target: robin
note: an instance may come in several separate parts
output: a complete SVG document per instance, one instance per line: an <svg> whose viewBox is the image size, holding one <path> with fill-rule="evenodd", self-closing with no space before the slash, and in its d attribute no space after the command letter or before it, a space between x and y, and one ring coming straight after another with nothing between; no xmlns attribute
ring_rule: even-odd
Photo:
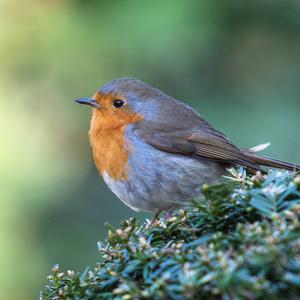
<svg viewBox="0 0 300 300"><path fill-rule="evenodd" d="M190 106L139 80L132 78L119 78L111 81L98 90L92 98L82 98L75 101L91 106L93 110L89 135L94 160L97 168L108 186L117 197L133 210L154 212L156 218L162 210L167 211L186 204L200 193L201 187L204 183L212 183L222 176L230 166L242 166L251 171L260 171L262 166L287 169L293 171L300 170L299 166L255 154L255 150L264 146L253 149L243 149L236 146L222 133L214 128L207 122Z"/></svg>

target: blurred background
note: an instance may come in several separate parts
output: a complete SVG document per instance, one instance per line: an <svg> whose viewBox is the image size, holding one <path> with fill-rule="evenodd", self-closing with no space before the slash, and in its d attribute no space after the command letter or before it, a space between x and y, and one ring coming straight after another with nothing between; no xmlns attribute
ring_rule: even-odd
<svg viewBox="0 0 300 300"><path fill-rule="evenodd" d="M119 1L65 0L37 1L0 0L0 129L1 135L0 160L0 281L1 299L36 299L53 265L59 263L62 269L84 270L86 266L92 266L100 259L95 242L105 239L106 231L104 223L109 222L117 226L121 219L134 215L143 220L147 214L136 214L117 200L100 179L93 164L87 134L89 126L90 110L73 102L75 98L92 95L99 86L116 77L131 76L139 78L192 105L207 119L240 146L248 147L271 140L272 146L265 153L290 162L300 163L300 119L300 3L295 0L210 1L141 1L137 0Z"/></svg>

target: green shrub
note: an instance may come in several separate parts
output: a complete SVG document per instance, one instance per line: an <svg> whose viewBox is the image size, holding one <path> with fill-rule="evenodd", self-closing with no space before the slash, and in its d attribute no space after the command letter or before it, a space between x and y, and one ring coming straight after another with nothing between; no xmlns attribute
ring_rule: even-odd
<svg viewBox="0 0 300 300"><path fill-rule="evenodd" d="M92 270L87 270L82 274L69 271L62 273L57 265L53 268L52 275L48 276L49 284L40 296L44 299L200 299L277 299L299 299L300 291L300 225L299 221L300 205L300 176L283 171L272 171L266 176L258 174L250 178L242 168L238 171L231 169L231 176L214 185L203 187L203 199L194 201L191 207L186 210L179 210L170 218L160 218L151 227L148 221L141 225L133 218L122 222L119 230L109 226L107 244L97 243L104 259Z"/></svg>

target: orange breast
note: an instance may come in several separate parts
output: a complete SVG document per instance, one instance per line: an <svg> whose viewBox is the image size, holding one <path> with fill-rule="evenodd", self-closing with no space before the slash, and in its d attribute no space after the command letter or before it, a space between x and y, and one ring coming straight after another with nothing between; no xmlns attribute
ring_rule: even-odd
<svg viewBox="0 0 300 300"><path fill-rule="evenodd" d="M89 134L93 153L93 157L98 170L102 175L105 171L109 176L115 180L126 180L128 177L128 169L129 171L128 161L130 153L130 146L125 136L125 132L127 125L141 121L142 117L136 114L130 114L126 113L126 116L116 115L107 111L94 110L91 122L91 126Z"/></svg>
<svg viewBox="0 0 300 300"><path fill-rule="evenodd" d="M101 174L107 172L110 177L116 180L126 180L128 175L127 176L128 166L127 166L130 153L130 149L125 139L124 132L124 127L119 129L107 130L99 132L92 142L93 155L95 163L98 169Z"/></svg>

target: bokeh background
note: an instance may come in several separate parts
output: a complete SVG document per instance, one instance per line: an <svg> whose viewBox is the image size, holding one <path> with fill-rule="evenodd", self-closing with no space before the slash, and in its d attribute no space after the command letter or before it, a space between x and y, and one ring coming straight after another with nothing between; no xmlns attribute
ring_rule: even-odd
<svg viewBox="0 0 300 300"><path fill-rule="evenodd" d="M262 142L272 141L272 146L265 153L285 160L300 163L300 133L300 4L298 0L206 1L148 1L26 0L0 0L0 130L1 134L0 163L0 299L36 299L53 264L59 263L62 269L84 270L86 266L93 266L100 257L97 251L96 242L105 238L105 221L117 225L122 218L136 216L143 219L145 214L138 215L126 207L112 195L98 176L92 161L87 135L90 115L89 109L75 104L72 99L92 95L97 88L111 79L123 76L137 77L194 106L203 116L240 146L252 146Z"/></svg>

